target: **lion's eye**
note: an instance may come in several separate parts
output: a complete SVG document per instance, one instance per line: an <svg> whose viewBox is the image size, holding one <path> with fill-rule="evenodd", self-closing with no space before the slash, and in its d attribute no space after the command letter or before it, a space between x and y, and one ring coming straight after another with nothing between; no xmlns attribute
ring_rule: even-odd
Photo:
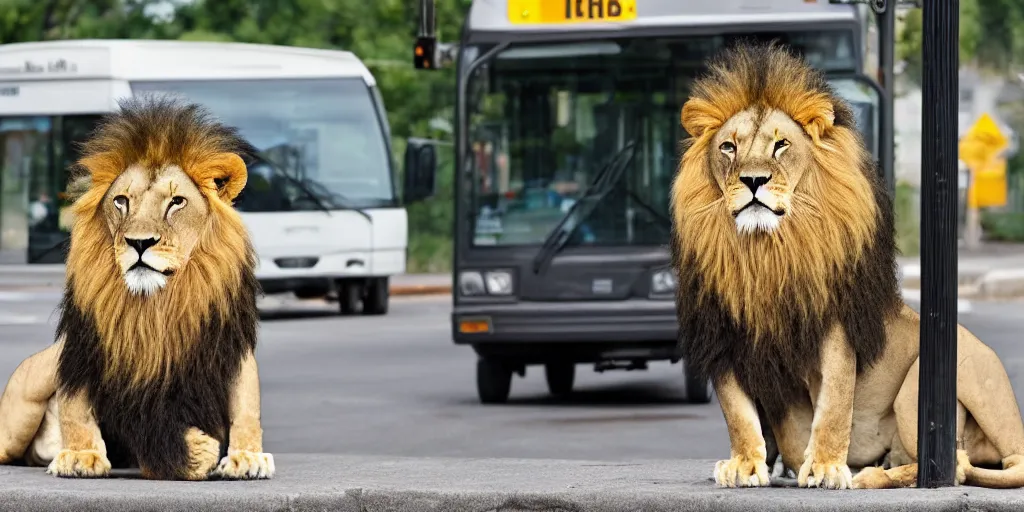
<svg viewBox="0 0 1024 512"><path fill-rule="evenodd" d="M113 202L116 208L123 210L126 210L128 206L128 202L129 202L127 197L123 195L118 195L113 198Z"/></svg>
<svg viewBox="0 0 1024 512"><path fill-rule="evenodd" d="M773 156L777 158L785 148L789 146L789 141L785 139L781 139L777 141L776 140L773 152Z"/></svg>
<svg viewBox="0 0 1024 512"><path fill-rule="evenodd" d="M729 154L734 152L736 148L735 144L730 141L724 141L720 146L720 150L724 153Z"/></svg>
<svg viewBox="0 0 1024 512"><path fill-rule="evenodd" d="M187 201L183 196L179 196L172 197L168 206L165 216L170 215L170 214L183 208Z"/></svg>

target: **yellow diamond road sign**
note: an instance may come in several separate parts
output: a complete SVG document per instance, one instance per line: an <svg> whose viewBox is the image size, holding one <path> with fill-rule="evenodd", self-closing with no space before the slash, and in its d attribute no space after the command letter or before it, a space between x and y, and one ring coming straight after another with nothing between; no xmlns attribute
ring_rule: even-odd
<svg viewBox="0 0 1024 512"><path fill-rule="evenodd" d="M960 158L970 168L976 168L986 165L990 159L996 156L1008 146L1009 141L992 118L986 113L981 116L961 139L959 143Z"/></svg>

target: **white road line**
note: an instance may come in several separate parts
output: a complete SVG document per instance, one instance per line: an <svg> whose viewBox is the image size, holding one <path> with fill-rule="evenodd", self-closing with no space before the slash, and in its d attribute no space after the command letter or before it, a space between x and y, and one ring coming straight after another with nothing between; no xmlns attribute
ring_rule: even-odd
<svg viewBox="0 0 1024 512"><path fill-rule="evenodd" d="M36 316L28 315L6 314L0 312L0 325L21 325L42 324L46 323L42 319Z"/></svg>
<svg viewBox="0 0 1024 512"><path fill-rule="evenodd" d="M902 296L905 301L909 301L920 302L921 298L921 293L919 289L902 289ZM957 313L970 313L973 309L972 304L969 300L957 298Z"/></svg>
<svg viewBox="0 0 1024 512"><path fill-rule="evenodd" d="M48 301L59 300L63 294L58 291L40 291L32 292L10 291L0 291L0 302L17 302L40 301Z"/></svg>

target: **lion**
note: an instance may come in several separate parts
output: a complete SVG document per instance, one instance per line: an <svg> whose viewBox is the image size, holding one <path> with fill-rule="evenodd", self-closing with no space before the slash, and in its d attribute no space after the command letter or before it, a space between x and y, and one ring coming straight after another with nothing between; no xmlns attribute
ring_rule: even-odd
<svg viewBox="0 0 1024 512"><path fill-rule="evenodd" d="M0 400L0 463L22 462L47 468L47 473L62 477L108 477L113 466L137 467L146 479L204 480L213 477L233 479L268 479L276 472L272 454L263 452L258 371L255 355L259 317L255 301L260 288L254 273L257 260L244 224L232 204L247 182L247 167L242 157L254 149L231 128L216 122L204 108L162 96L121 100L118 112L108 115L84 144L68 188L74 199L66 282L54 344L23 361L13 373Z"/></svg>
<svg viewBox="0 0 1024 512"><path fill-rule="evenodd" d="M778 44L742 43L714 57L681 110L681 124L689 134L671 191L673 266L678 275L677 313L687 358L698 372L712 381L727 425L732 455L714 466L714 480L721 486L766 486L770 481L768 443L773 443L786 469L796 472L798 486L840 489L916 486L919 315L902 302L897 276L895 233L891 199L857 130L850 106L833 91L822 74ZM996 353L960 325L957 334L957 483L989 487L1024 486L1024 427L1007 373Z"/></svg>

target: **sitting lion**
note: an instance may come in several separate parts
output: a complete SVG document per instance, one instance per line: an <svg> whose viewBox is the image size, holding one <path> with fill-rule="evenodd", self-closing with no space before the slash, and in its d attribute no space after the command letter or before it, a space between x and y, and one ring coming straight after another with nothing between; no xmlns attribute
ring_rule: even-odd
<svg viewBox="0 0 1024 512"><path fill-rule="evenodd" d="M858 133L850 107L830 87L821 74L777 45L743 45L724 52L697 83L681 112L681 122L690 136L671 194L674 227L673 258L678 275L677 311L690 362L712 381L728 427L732 458L717 463L713 475L721 486L763 486L770 483L766 439L772 435L786 467L797 472L799 486L883 488L916 485L919 316L902 302L898 285L892 207L875 164ZM958 327L957 418L957 482L990 487L1024 486L1024 429L1009 379L997 355L963 327ZM972 465L1001 465L1003 469L981 469ZM853 478L850 468L865 468Z"/></svg>
<svg viewBox="0 0 1024 512"><path fill-rule="evenodd" d="M272 454L263 453L258 370L254 356L258 327L256 258L241 218L230 204L246 184L247 168L240 155L253 149L231 129L214 122L202 108L165 99L122 101L120 112L108 116L85 146L69 189L75 197L65 291L54 345L26 359L14 372L0 400L0 464L22 459L30 465L49 465L47 473L67 477L106 477L113 465L137 466L145 478L200 480L213 475L225 478L271 478L275 470Z"/></svg>

